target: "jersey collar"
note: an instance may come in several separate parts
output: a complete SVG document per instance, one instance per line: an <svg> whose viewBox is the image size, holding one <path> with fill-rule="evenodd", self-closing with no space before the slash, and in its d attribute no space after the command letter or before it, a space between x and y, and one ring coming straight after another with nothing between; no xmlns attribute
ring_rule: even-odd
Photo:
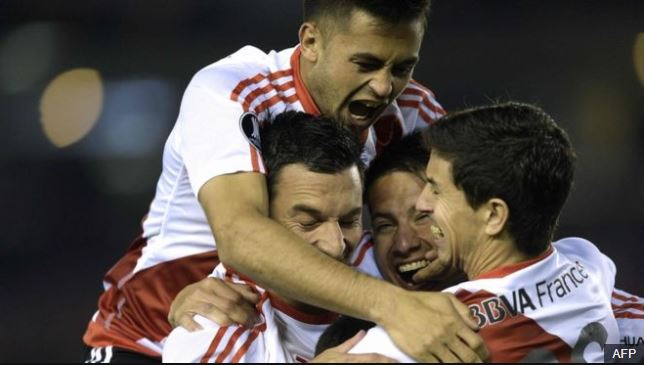
<svg viewBox="0 0 645 365"><path fill-rule="evenodd" d="M295 86L296 94L304 109L304 111L315 116L319 116L321 113L305 86L305 85L301 77L300 60L301 51L300 46L297 46L291 57L290 62L293 72L294 82Z"/></svg>

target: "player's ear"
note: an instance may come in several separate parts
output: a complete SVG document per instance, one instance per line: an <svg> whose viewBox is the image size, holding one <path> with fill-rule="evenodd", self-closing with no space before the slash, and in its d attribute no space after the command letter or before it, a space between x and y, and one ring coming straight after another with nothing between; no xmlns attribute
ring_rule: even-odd
<svg viewBox="0 0 645 365"><path fill-rule="evenodd" d="M318 59L320 50L322 43L322 35L320 29L316 23L312 22L304 22L301 26L299 30L299 37L301 52L304 58L311 62L316 62Z"/></svg>
<svg viewBox="0 0 645 365"><path fill-rule="evenodd" d="M494 236L500 234L504 229L508 220L509 214L509 210L508 206L504 200L497 198L493 198L488 201L482 206L485 222L485 231L487 235Z"/></svg>

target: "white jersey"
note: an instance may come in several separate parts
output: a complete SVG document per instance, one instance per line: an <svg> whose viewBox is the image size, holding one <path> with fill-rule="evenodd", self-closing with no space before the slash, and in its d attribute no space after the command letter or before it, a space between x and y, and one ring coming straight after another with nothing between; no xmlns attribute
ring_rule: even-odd
<svg viewBox="0 0 645 365"><path fill-rule="evenodd" d="M304 111L316 115L321 114L300 78L299 47L268 53L247 45L235 53L200 70L193 78L184 93L178 119L165 144L163 155L163 168L150 209L143 222L143 234L104 278L105 291L99 300L99 309L89 324L83 340L90 347L116 346L158 357L163 346L163 340L171 330L166 318L173 298L182 288L207 276L219 262L214 237L197 197L200 188L213 177L234 172L266 172L258 147L258 121L269 121L269 117L288 110ZM412 80L361 138L364 145L363 160L368 162L391 141L425 126L445 113L430 91Z"/></svg>
<svg viewBox="0 0 645 365"><path fill-rule="evenodd" d="M167 338L163 351L163 362L182 363L190 362L265 363L308 362L314 357L315 346L320 336L339 315L332 313L313 315L304 313L295 309L247 279L220 264L211 276L230 281L249 285L262 297L257 307L261 321L252 328L237 326L220 326L202 316L196 315L195 319L204 329L190 332L181 327L174 329ZM349 261L358 265L371 245L369 240L362 240Z"/></svg>
<svg viewBox="0 0 645 365"><path fill-rule="evenodd" d="M615 265L591 243L579 238L567 238L554 243L547 252L532 260L494 270L477 278L446 289L467 305L480 326L480 334L491 354L490 362L518 362L522 361L539 362L600 362L604 360L602 348L606 343L615 344L619 342L618 327L613 315L611 304L615 273ZM354 353L378 352L403 362L412 362L412 359L397 349L380 326L369 330L365 338L350 351Z"/></svg>

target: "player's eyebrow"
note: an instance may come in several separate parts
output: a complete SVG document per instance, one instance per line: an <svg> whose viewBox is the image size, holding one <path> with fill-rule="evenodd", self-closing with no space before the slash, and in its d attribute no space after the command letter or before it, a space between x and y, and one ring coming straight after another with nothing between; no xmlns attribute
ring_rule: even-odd
<svg viewBox="0 0 645 365"><path fill-rule="evenodd" d="M309 215L315 218L319 218L322 217L322 212L319 210L310 206L303 204L297 204L292 207L293 211L297 213L304 213Z"/></svg>
<svg viewBox="0 0 645 365"><path fill-rule="evenodd" d="M382 212L376 211L372 213L372 220L375 220L380 218L385 219L391 220L396 222L398 220L396 215L388 212ZM417 212L416 208L413 204L413 206L409 207L406 212L408 215L412 215Z"/></svg>
<svg viewBox="0 0 645 365"><path fill-rule="evenodd" d="M431 185L435 188L439 188L439 184L431 177L427 177L426 175L426 182Z"/></svg>
<svg viewBox="0 0 645 365"><path fill-rule="evenodd" d="M362 207L360 206L354 208L346 214L344 214L341 218L349 217L353 217L362 213Z"/></svg>
<svg viewBox="0 0 645 365"><path fill-rule="evenodd" d="M372 220L375 220L380 218L389 220L394 221L396 221L396 217L393 214L385 212L377 212L379 211L372 213Z"/></svg>
<svg viewBox="0 0 645 365"><path fill-rule="evenodd" d="M314 218L319 219L323 219L323 213L319 210L305 204L297 204L292 207L292 210L296 213L304 213L309 215ZM357 215L361 213L363 207L359 206L354 208L350 211L342 216L341 218L348 217L352 217Z"/></svg>
<svg viewBox="0 0 645 365"><path fill-rule="evenodd" d="M382 64L386 62L370 53L355 53L349 59L353 61L358 60L367 61ZM397 63L397 65L402 65L409 66L413 65L417 63L419 58L415 56L406 59Z"/></svg>

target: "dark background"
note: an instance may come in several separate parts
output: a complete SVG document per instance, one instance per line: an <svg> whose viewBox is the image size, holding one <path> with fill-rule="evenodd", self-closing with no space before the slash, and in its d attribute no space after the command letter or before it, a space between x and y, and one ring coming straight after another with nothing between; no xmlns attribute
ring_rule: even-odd
<svg viewBox="0 0 645 365"><path fill-rule="evenodd" d="M267 51L296 45L301 12L299 0L60 1L0 0L0 223L0 361L79 361L82 332L96 308L102 277L141 229L139 224L153 195L160 171L162 146L175 120L183 91L195 71L249 43ZM614 260L618 268L617 286L643 296L643 0L579 0L434 0L429 26L415 78L431 88L447 111L497 100L520 100L539 104L568 131L579 156L576 185L563 215L557 237L576 235L589 239ZM99 72L103 97L98 118L87 135L69 146L57 147L49 140L46 111L41 105L45 89L60 73L81 67ZM63 105L73 115L82 113L85 99L79 97Z"/></svg>

